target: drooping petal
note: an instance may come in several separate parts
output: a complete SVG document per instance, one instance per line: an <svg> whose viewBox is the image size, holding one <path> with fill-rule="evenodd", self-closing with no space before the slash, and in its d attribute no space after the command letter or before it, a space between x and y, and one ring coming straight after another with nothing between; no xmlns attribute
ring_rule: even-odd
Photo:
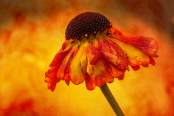
<svg viewBox="0 0 174 116"><path fill-rule="evenodd" d="M96 85L95 84L95 79L91 76L87 74L86 75L85 80L86 86L88 90L93 90L94 89Z"/></svg>
<svg viewBox="0 0 174 116"><path fill-rule="evenodd" d="M138 65L134 66L131 66L134 71L136 71L140 69L140 66Z"/></svg>
<svg viewBox="0 0 174 116"><path fill-rule="evenodd" d="M112 34L110 35L117 39L123 42L131 45L139 49L145 53L153 57L158 57L157 52L159 48L157 41L154 39L149 37L139 36L132 36L118 35Z"/></svg>
<svg viewBox="0 0 174 116"><path fill-rule="evenodd" d="M81 45L78 49L78 45L74 48L72 49L75 49L75 52L71 62L70 63L70 67L69 71L70 77L72 82L77 85L78 84L82 83L85 79L84 75L83 74L81 69L81 65L80 61L81 57L83 54L82 54L84 47L82 46Z"/></svg>
<svg viewBox="0 0 174 116"><path fill-rule="evenodd" d="M64 72L64 75L63 80L65 80L66 84L69 86L71 80L69 72L70 67L70 63L71 59L70 57L69 63L68 63L66 68Z"/></svg>
<svg viewBox="0 0 174 116"><path fill-rule="evenodd" d="M145 65L150 63L150 59L148 54L145 53L139 49L131 45L118 40L115 38L110 38L113 42L117 43L123 50L126 54L127 58L129 61L130 62L126 62L130 65L133 66L141 65Z"/></svg>
<svg viewBox="0 0 174 116"><path fill-rule="evenodd" d="M96 64L98 60L102 57L104 58L111 63L112 63L118 67L118 68L122 69L127 68L126 62L122 59L120 55L118 54L117 49L115 49L110 45L109 40L108 42L106 38L102 38L102 40L98 39L98 45L99 53L95 55L95 56L92 60L91 64L95 65L95 62Z"/></svg>
<svg viewBox="0 0 174 116"><path fill-rule="evenodd" d="M75 51L75 49L72 49L65 57L61 62L61 63L57 72L57 78L59 79L63 79L64 77L65 72L68 66L73 55Z"/></svg>
<svg viewBox="0 0 174 116"><path fill-rule="evenodd" d="M117 68L121 69L125 69L129 70L129 67L127 65L128 60L127 59L127 55L117 43L111 40L108 40L108 45L115 50L116 53L115 53L117 57L117 65L115 64L113 65L117 66Z"/></svg>
<svg viewBox="0 0 174 116"><path fill-rule="evenodd" d="M81 70L84 75L87 73L87 64L88 62L86 54L85 54L81 56L80 62ZM84 51L83 50L83 52L84 52Z"/></svg>
<svg viewBox="0 0 174 116"><path fill-rule="evenodd" d="M89 58L88 60L87 68L87 72L89 75L93 75L94 73L94 65L91 65L89 61Z"/></svg>
<svg viewBox="0 0 174 116"><path fill-rule="evenodd" d="M61 80L56 79L56 81L52 83L48 83L48 86L47 84L48 89L49 89L53 92L55 90L56 84Z"/></svg>
<svg viewBox="0 0 174 116"><path fill-rule="evenodd" d="M122 64L125 64L125 61L120 57L118 56L120 55L117 56L113 54L109 53L103 53L103 57L108 61L114 65L118 67L116 68L125 69L125 66ZM119 58L118 59L118 57L119 57Z"/></svg>
<svg viewBox="0 0 174 116"><path fill-rule="evenodd" d="M104 41L105 38L102 38L103 40L98 39L98 47L99 51L103 52L107 52L112 53L115 51L111 51L110 45L109 47L107 41Z"/></svg>
<svg viewBox="0 0 174 116"><path fill-rule="evenodd" d="M45 77L44 81L48 83L48 89L51 89L51 91L55 91L54 90L56 86L56 83L60 81L60 80L57 79L56 76L59 65L56 66L50 69L45 73Z"/></svg>
<svg viewBox="0 0 174 116"><path fill-rule="evenodd" d="M71 39L68 39L70 40L66 40L62 45L62 48L60 48L64 51L65 51L72 47L73 45L74 42L75 44L75 40Z"/></svg>
<svg viewBox="0 0 174 116"><path fill-rule="evenodd" d="M90 76L95 79L95 85L99 87L101 87L105 82L105 77L104 73L106 69L104 63L103 65L103 61L101 60L99 60L94 66L94 74Z"/></svg>
<svg viewBox="0 0 174 116"><path fill-rule="evenodd" d="M59 51L55 56L53 60L49 66L52 67L56 66L57 64L61 62L64 57L71 51L71 49L70 47L67 51L63 51L61 48Z"/></svg>
<svg viewBox="0 0 174 116"><path fill-rule="evenodd" d="M94 65L97 63L101 56L100 57L100 53L99 50L88 43L86 41L86 46L84 50L87 57L87 72L90 76L91 75L94 73ZM97 59L96 57L97 54Z"/></svg>
<svg viewBox="0 0 174 116"><path fill-rule="evenodd" d="M111 75L115 78L121 79L120 80L124 78L124 76L125 70L123 70L119 69L114 66L110 64L111 69L110 67L111 73Z"/></svg>
<svg viewBox="0 0 174 116"><path fill-rule="evenodd" d="M111 40L108 40L109 45L112 46L112 47L116 52L118 54L124 59L127 59L127 55L119 45L115 42Z"/></svg>
<svg viewBox="0 0 174 116"><path fill-rule="evenodd" d="M112 83L114 80L114 78L111 73L112 72L111 65L107 60L103 59L103 63L105 67L105 71L103 75L105 79L105 82L110 83Z"/></svg>
<svg viewBox="0 0 174 116"><path fill-rule="evenodd" d="M68 64L65 70L64 76L63 79L67 82L69 83L70 79L71 80L69 72L70 66L70 64ZM69 85L69 84L68 83L68 85Z"/></svg>
<svg viewBox="0 0 174 116"><path fill-rule="evenodd" d="M154 67L155 65L155 61L150 55L150 62Z"/></svg>
<svg viewBox="0 0 174 116"><path fill-rule="evenodd" d="M96 54L95 55L90 62L91 65L95 65L98 61L103 55L103 54L104 53L100 52Z"/></svg>
<svg viewBox="0 0 174 116"><path fill-rule="evenodd" d="M114 80L114 78L111 73L110 63L106 60L103 58L101 58L94 66L94 73L95 74L91 75L91 79L94 80L96 86L101 87L105 82L110 83L112 83Z"/></svg>
<svg viewBox="0 0 174 116"><path fill-rule="evenodd" d="M53 60L49 66L52 67L56 66L58 63L62 61L62 60L72 49L73 44L70 44L73 42L72 38L71 40L67 40L63 43L62 48L58 51Z"/></svg>
<svg viewBox="0 0 174 116"><path fill-rule="evenodd" d="M118 65L118 60L116 55L106 52L104 52L103 55L104 58L111 63L115 65Z"/></svg>

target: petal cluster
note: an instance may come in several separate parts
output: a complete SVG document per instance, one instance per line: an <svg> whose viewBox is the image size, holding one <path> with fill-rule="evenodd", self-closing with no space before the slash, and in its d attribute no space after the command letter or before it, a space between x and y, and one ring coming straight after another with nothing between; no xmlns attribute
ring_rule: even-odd
<svg viewBox="0 0 174 116"><path fill-rule="evenodd" d="M154 61L153 57L158 57L157 52L159 48L157 43L155 39L147 37L139 36L128 36L122 35L117 29L113 28L107 29L101 33L95 35L92 35L87 38L84 37L82 40L72 39L66 40L62 46L62 47L55 56L53 60L50 65L50 69L45 73L45 80L48 84L48 88L54 91L57 82L61 80L65 81L68 86L71 80L71 82L77 85L85 81L88 90L93 90L96 86L101 87L105 82L110 83L114 82L114 78L123 79L125 70L129 70L128 64L135 70L138 70L140 66L148 67L149 64L155 65L155 61Z"/></svg>

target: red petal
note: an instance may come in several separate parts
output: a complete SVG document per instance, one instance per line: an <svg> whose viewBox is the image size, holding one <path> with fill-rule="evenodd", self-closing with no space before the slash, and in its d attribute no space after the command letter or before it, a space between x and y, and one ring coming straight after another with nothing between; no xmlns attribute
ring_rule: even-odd
<svg viewBox="0 0 174 116"><path fill-rule="evenodd" d="M109 38L110 41L113 41L112 45L113 43L117 44L116 43L124 50L124 53L126 53L126 60L125 60L127 64L131 65L132 66L141 65L146 66L150 63L150 59L148 54L145 53L139 49L131 45L118 40L115 38Z"/></svg>
<svg viewBox="0 0 174 116"><path fill-rule="evenodd" d="M56 84L59 80L56 78L57 71L59 66L57 64L57 66L48 70L45 74L45 80L44 81L48 83L48 89L52 89L50 90L54 91Z"/></svg>
<svg viewBox="0 0 174 116"><path fill-rule="evenodd" d="M62 60L57 73L57 78L59 79L63 79L64 78L65 70L70 62L71 59L74 54L74 53L75 52L73 48L65 57L63 60Z"/></svg>
<svg viewBox="0 0 174 116"><path fill-rule="evenodd" d="M109 44L109 45L113 47L117 53L118 54L124 59L127 59L127 55L119 45L115 42L111 40L108 40Z"/></svg>
<svg viewBox="0 0 174 116"><path fill-rule="evenodd" d="M54 89L55 91L56 83L50 84L52 83L48 83L48 89L50 89L53 93Z"/></svg>
<svg viewBox="0 0 174 116"><path fill-rule="evenodd" d="M90 62L91 65L95 65L102 56L102 52L100 52L94 56Z"/></svg>
<svg viewBox="0 0 174 116"><path fill-rule="evenodd" d="M140 69L140 66L138 65L136 66L131 66L134 71L136 71Z"/></svg>
<svg viewBox="0 0 174 116"><path fill-rule="evenodd" d="M86 74L85 80L86 86L88 90L93 90L95 88L95 84L94 77L93 79L90 75Z"/></svg>
<svg viewBox="0 0 174 116"><path fill-rule="evenodd" d="M155 61L150 55L150 62L154 67L155 65Z"/></svg>
<svg viewBox="0 0 174 116"><path fill-rule="evenodd" d="M56 76L57 72L59 66L56 66L56 67L49 69L45 74L45 82L52 83L56 80Z"/></svg>
<svg viewBox="0 0 174 116"><path fill-rule="evenodd" d="M119 63L118 64L120 65L116 66L121 69L125 69L129 70L129 67L127 65L128 62L127 55L117 43L111 40L108 40L109 45L113 47L112 48L116 51L117 58Z"/></svg>
<svg viewBox="0 0 174 116"><path fill-rule="evenodd" d="M71 81L65 81L68 86L69 86L70 82Z"/></svg>
<svg viewBox="0 0 174 116"><path fill-rule="evenodd" d="M149 55L154 57L158 57L157 52L159 48L158 44L156 40L152 38L140 36L132 36L118 35L112 34L110 35L117 39L123 42L131 45L141 50L145 53Z"/></svg>
<svg viewBox="0 0 174 116"><path fill-rule="evenodd" d="M98 47L99 51L106 52L111 52L111 49L109 45L108 44L108 43L104 37L103 40L98 39Z"/></svg>
<svg viewBox="0 0 174 116"><path fill-rule="evenodd" d="M143 67L148 67L150 65L148 64L142 64Z"/></svg>
<svg viewBox="0 0 174 116"><path fill-rule="evenodd" d="M91 65L95 65L98 61L103 55L103 53L114 53L116 52L112 49L111 48L110 46L109 46L107 41L105 41L98 39L98 50L95 51L97 52L93 55L95 55L92 59L90 63ZM105 54L104 56L106 56Z"/></svg>
<svg viewBox="0 0 174 116"><path fill-rule="evenodd" d="M71 51L71 49L70 47L67 51L63 51L62 49L56 54L53 60L49 66L52 67L56 66L59 62L61 62L64 57Z"/></svg>

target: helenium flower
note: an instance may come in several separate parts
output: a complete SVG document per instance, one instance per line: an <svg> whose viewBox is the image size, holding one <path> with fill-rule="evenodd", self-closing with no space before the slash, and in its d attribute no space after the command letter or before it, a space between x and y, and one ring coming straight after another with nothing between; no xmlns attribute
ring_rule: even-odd
<svg viewBox="0 0 174 116"><path fill-rule="evenodd" d="M93 12L86 12L76 16L76 17L72 19L68 25L65 33L66 39L61 48L55 56L53 60L50 65L50 69L45 73L45 80L48 84L48 88L54 91L57 83L61 80L65 81L68 86L70 82L77 85L85 81L88 90L93 90L96 86L100 87L106 83L112 83L114 80L114 78L123 79L125 71L128 70L130 65L134 70L138 70L140 66L148 67L149 64L155 65L155 61L154 61L153 57L158 57L157 52L159 48L157 43L155 39L149 37L139 36L131 36L123 35L120 31L113 27L109 20L106 17L99 13Z"/></svg>

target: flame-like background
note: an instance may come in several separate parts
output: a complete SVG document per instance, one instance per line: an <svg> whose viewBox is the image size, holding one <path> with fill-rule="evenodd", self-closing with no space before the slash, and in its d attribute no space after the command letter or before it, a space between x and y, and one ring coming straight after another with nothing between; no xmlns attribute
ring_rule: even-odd
<svg viewBox="0 0 174 116"><path fill-rule="evenodd" d="M158 58L155 58L156 62L156 66L150 65L148 68L142 67L137 71L129 70L131 71L125 73L125 78L121 81L115 79L114 83L108 85L126 116L174 116L174 43L174 1L170 0L87 0L6 0L1 0L0 3L0 116L39 116L115 116L114 112L98 87L97 87L92 91L87 90L84 83L77 85L73 85L71 82L69 87L62 81L58 83L54 92L47 89L47 84L44 82L45 74L49 67L48 67L54 56L61 47L62 44L65 40L65 29L71 19L80 13L88 11L98 12L104 15L109 19L113 26L119 30L125 35L140 35L155 38L159 44Z"/></svg>

